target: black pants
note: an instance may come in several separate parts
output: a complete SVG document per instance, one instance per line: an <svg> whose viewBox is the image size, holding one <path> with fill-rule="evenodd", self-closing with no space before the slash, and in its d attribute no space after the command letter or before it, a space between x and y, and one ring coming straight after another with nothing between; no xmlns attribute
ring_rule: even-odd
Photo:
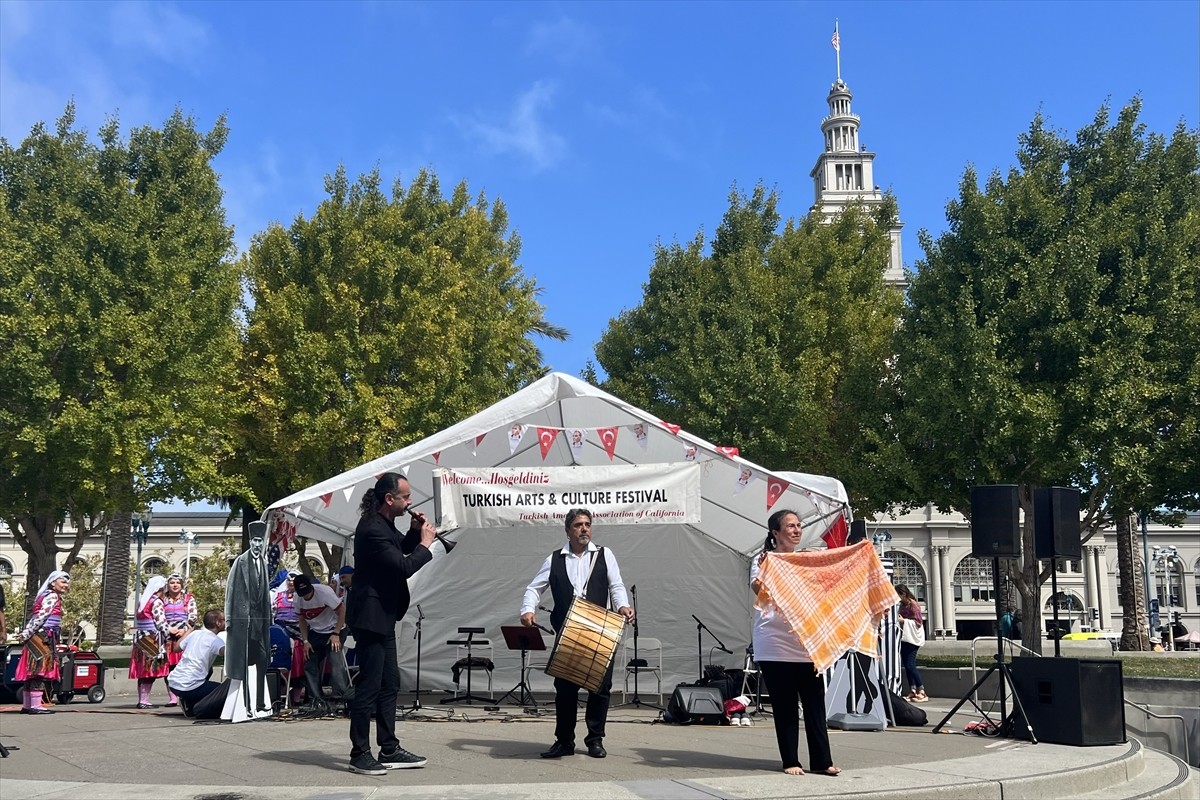
<svg viewBox="0 0 1200 800"><path fill-rule="evenodd" d="M395 730L399 681L396 639L394 630L384 634L361 630L354 630L356 656L359 669L359 680L350 704L350 724L351 758L370 752L370 723L373 716L376 724L376 741L382 751L391 753L400 745Z"/></svg>
<svg viewBox="0 0 1200 800"><path fill-rule="evenodd" d="M331 681L335 701L351 702L355 691L351 684L343 650L336 653L332 651L330 641L332 633L320 633L309 630L309 639L311 651L307 656L305 663L305 677L310 703L314 703L322 697L323 668L329 660Z"/></svg>
<svg viewBox="0 0 1200 800"><path fill-rule="evenodd" d="M582 687L564 679L554 678L556 720L555 737L557 742L570 746L574 745L578 711L578 697ZM605 725L610 702L613 666L610 662L599 692L589 692L585 710L585 720L587 734L584 740L586 744L602 741L605 735Z"/></svg>
<svg viewBox="0 0 1200 800"><path fill-rule="evenodd" d="M801 765L799 758L799 707L803 706L804 722L811 771L824 771L833 765L827 732L824 681L811 662L790 662L762 661L758 663L769 694L779 751L784 769Z"/></svg>
<svg viewBox="0 0 1200 800"><path fill-rule="evenodd" d="M220 719L231 681L227 679L219 684L211 680L207 680L199 686L188 691L173 690L178 698L185 716L198 719Z"/></svg>

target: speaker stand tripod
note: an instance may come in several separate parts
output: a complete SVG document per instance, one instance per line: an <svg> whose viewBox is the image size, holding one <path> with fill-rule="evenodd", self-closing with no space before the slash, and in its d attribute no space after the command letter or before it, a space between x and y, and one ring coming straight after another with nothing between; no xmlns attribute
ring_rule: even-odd
<svg viewBox="0 0 1200 800"><path fill-rule="evenodd" d="M633 621L633 659L625 665L626 675L631 668L633 670L634 684L634 695L632 700L620 704L615 707L631 705L638 709L644 706L662 711L666 709L662 706L641 700L639 692L639 674L644 669L649 670L649 665L647 661L639 657L638 650L639 626L638 619L636 586L632 586L631 590L634 614Z"/></svg>
<svg viewBox="0 0 1200 800"><path fill-rule="evenodd" d="M416 607L418 616L415 622L416 658L416 676L415 697L412 706L401 710L400 714L403 719L424 709L420 701L421 690L420 688L421 672L422 630L423 613L418 603Z"/></svg>
<svg viewBox="0 0 1200 800"><path fill-rule="evenodd" d="M944 718L932 729L932 733L939 733L965 703L970 702L984 719L989 730L997 730L998 734L1007 737L1012 737L1016 726L1018 713L1032 743L1038 743L1032 726L1016 691L1011 694L1014 706L1012 715L1007 713L1006 700L1006 687L1015 687L1009 667L1004 661L1003 638L998 632L995 662L978 680L956 704ZM995 722L974 699L976 693L993 673L999 673L998 677L1000 708L1000 722ZM993 577L996 618L998 623L1000 616L1000 596L999 557L993 557Z"/></svg>

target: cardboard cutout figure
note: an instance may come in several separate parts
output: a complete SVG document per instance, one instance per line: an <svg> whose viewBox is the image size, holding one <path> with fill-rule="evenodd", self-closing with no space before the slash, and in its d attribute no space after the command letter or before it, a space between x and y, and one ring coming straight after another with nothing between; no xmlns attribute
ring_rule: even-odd
<svg viewBox="0 0 1200 800"><path fill-rule="evenodd" d="M265 683L270 661L270 637L271 611L268 570L264 542L266 523L253 521L249 526L251 536L249 549L234 560L228 577L225 609L227 637L225 656L225 675L232 680L222 718L236 722L255 717L268 716L272 713L271 702Z"/></svg>

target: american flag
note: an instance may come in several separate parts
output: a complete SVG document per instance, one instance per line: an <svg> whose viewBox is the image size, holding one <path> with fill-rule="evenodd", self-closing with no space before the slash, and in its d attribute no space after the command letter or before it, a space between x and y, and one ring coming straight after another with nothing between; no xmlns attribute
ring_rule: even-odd
<svg viewBox="0 0 1200 800"><path fill-rule="evenodd" d="M837 29L835 26L835 30L832 36L831 41L833 47L836 51L840 52L840 37Z"/></svg>

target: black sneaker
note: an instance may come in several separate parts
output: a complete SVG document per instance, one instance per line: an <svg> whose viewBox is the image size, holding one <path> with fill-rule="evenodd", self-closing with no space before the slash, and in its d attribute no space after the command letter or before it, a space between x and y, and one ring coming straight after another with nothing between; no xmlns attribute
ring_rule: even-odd
<svg viewBox="0 0 1200 800"><path fill-rule="evenodd" d="M376 760L369 751L361 754L350 759L349 771L359 774L377 776L385 775L388 770Z"/></svg>
<svg viewBox="0 0 1200 800"><path fill-rule="evenodd" d="M395 751L388 753L381 751L378 761L384 768L389 769L421 768L427 764L427 758L410 752L401 747L397 747Z"/></svg>

